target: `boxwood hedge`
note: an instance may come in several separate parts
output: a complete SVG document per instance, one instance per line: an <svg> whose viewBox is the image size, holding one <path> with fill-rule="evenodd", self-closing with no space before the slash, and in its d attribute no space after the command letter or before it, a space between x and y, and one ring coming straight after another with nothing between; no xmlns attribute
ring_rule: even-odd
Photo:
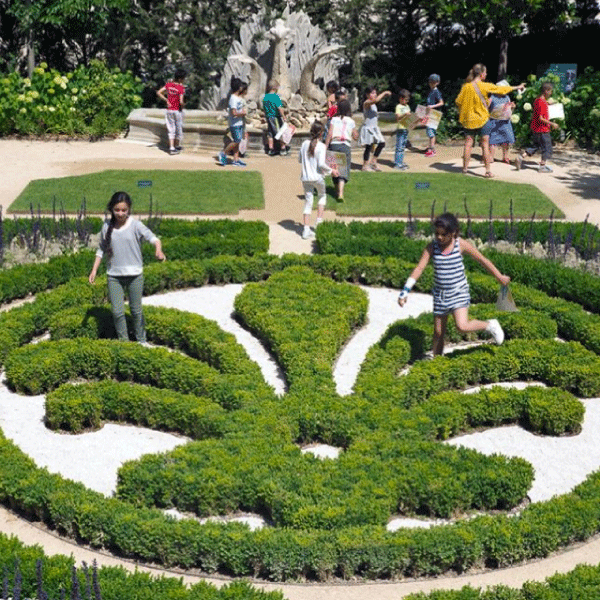
<svg viewBox="0 0 600 600"><path fill-rule="evenodd" d="M145 270L149 292L204 284L253 281L235 302L239 317L261 337L287 369L289 392L278 399L234 340L202 322L164 309L147 310L150 339L180 352L176 353L99 339L108 331L104 285L89 286L65 260L37 270L41 277L25 293L38 293L34 302L0 314L1 358L9 384L24 393L48 393L48 415L56 427L97 427L108 419L147 423L194 437L194 441L164 456L147 456L121 468L117 498L108 498L39 468L6 438L0 438L0 501L79 540L135 559L234 575L252 575L272 579L422 576L479 567L498 567L549 554L564 545L587 538L600 529L600 477L595 473L569 494L527 507L517 516L485 515L426 530L386 531L386 520L394 513L447 516L464 515L481 508L501 509L517 505L526 493L533 475L531 466L519 459L489 457L439 444L439 440L471 428L516 422L544 435L576 434L584 412L578 399L600 395L599 320L574 301L590 293L585 276L572 278L572 288L553 287L556 297L516 282L512 292L524 313L498 316L512 338L500 347L487 345L430 361L409 362L422 352L424 329L417 319L412 330L395 324L369 352L351 396L339 397L331 385L331 362L352 330L364 321L366 302L360 290L343 282L400 287L413 265L398 258L260 255L181 261L149 265ZM243 525L172 520L160 511L169 505L204 516L253 509L274 525L253 533ZM490 390L469 396L457 395L466 386L518 379L540 380L552 389L531 389L524 392ZM497 290L493 279L475 272L470 277L475 310L488 315ZM328 441L344 447L337 461L321 461L299 452L299 443ZM33 345L26 343L49 328L58 339ZM74 388L68 382L82 377L93 382ZM19 297L25 288L16 286L5 298ZM430 273L418 282L423 291L431 284ZM553 339L556 331L567 343Z"/></svg>

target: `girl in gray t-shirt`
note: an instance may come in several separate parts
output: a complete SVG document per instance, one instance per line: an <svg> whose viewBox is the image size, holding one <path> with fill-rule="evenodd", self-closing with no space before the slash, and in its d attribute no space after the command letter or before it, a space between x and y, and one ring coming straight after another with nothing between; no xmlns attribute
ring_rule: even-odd
<svg viewBox="0 0 600 600"><path fill-rule="evenodd" d="M111 197L106 210L111 214L110 219L103 224L100 237L100 243L88 281L93 284L96 278L98 268L105 255L107 260L108 297L111 304L115 327L119 340L125 341L129 340L125 315L124 297L127 291L136 340L141 343L146 343L146 337L142 307L143 283L143 266L141 244L144 239L155 246L155 255L160 260L165 260L160 241L145 225L131 216L131 198L126 192L117 192Z"/></svg>

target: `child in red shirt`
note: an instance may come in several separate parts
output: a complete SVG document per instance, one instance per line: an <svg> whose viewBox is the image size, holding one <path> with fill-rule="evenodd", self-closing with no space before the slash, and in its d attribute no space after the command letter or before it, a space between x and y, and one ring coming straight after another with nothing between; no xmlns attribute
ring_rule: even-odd
<svg viewBox="0 0 600 600"><path fill-rule="evenodd" d="M534 146L525 150L521 155L517 157L517 168L520 169L524 158L532 156L539 148L541 152L541 159L538 172L552 172L552 168L546 165L546 161L552 157L552 141L550 131L559 127L559 125L549 120L548 101L553 91L553 84L549 82L543 82L541 89L541 95L533 102L533 113L530 128L533 134Z"/></svg>
<svg viewBox="0 0 600 600"><path fill-rule="evenodd" d="M157 91L157 96L167 104L166 119L166 123L169 141L169 153L173 155L180 152L183 133L183 123L182 110L185 102L184 101L185 88L183 84L186 76L186 71L182 69L177 69L174 75L174 81L167 82L161 89Z"/></svg>

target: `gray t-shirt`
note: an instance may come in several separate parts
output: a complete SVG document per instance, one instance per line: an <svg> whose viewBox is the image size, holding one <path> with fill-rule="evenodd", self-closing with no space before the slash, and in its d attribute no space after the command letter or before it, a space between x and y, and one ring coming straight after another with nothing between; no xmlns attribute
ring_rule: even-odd
<svg viewBox="0 0 600 600"><path fill-rule="evenodd" d="M116 276L135 276L141 274L143 270L143 263L141 247L142 239L154 244L158 239L151 230L138 220L129 216L124 226L113 229L111 239L112 254L107 257L107 275ZM106 221L103 225L101 232L99 248L95 256L102 258L106 250L105 244L109 221Z"/></svg>

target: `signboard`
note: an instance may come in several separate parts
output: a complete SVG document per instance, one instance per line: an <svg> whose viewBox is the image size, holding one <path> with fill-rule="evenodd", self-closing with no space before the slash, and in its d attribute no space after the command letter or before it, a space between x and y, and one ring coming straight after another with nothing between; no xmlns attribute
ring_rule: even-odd
<svg viewBox="0 0 600 600"><path fill-rule="evenodd" d="M568 94L574 89L577 72L577 64L558 63L554 64L550 64L543 74L547 74L551 73L557 75L560 79L558 86L557 84L558 89L566 94Z"/></svg>
<svg viewBox="0 0 600 600"><path fill-rule="evenodd" d="M150 180L140 180L137 182L137 186L141 188L147 187L151 187L152 185L152 181Z"/></svg>

